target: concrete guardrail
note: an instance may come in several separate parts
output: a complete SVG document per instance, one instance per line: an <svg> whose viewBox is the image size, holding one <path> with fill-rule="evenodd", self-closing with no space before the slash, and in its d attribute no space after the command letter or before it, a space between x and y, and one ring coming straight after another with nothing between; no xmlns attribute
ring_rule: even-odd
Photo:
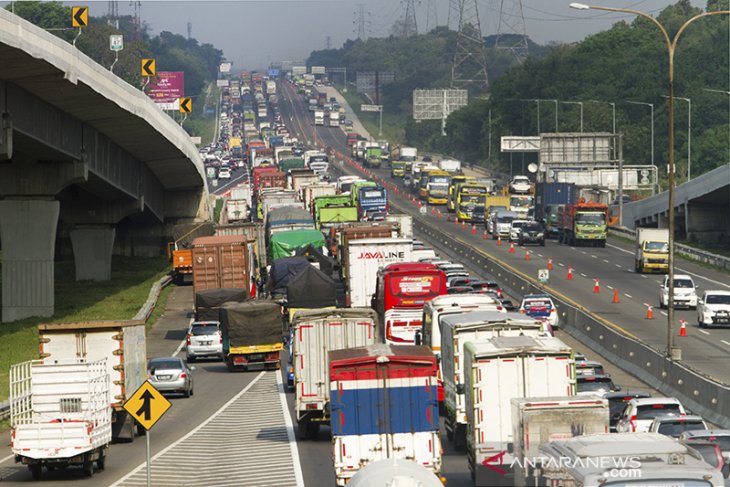
<svg viewBox="0 0 730 487"><path fill-rule="evenodd" d="M692 247L687 245L675 243L675 249L676 253L681 255L686 258L708 264L726 270L730 270L730 258ZM611 227L608 234L626 238L635 239L636 235L635 230L621 227Z"/></svg>

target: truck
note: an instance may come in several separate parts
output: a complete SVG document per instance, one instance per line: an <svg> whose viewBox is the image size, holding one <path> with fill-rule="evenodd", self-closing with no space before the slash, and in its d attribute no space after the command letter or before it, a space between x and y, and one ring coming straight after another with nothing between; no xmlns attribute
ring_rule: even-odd
<svg viewBox="0 0 730 487"><path fill-rule="evenodd" d="M511 404L515 460L514 467L514 485L521 487L535 484L537 472L533 468L533 461L540 456L540 448L552 441L569 439L581 435L609 433L609 409L608 400L601 398L580 398L568 396L550 397L512 398Z"/></svg>
<svg viewBox="0 0 730 487"><path fill-rule="evenodd" d="M269 241L269 248L268 252L270 260L273 260L291 256L299 249L305 248L310 246L322 250L326 248L326 244L324 236L321 231L313 229L297 229L280 232L272 235Z"/></svg>
<svg viewBox="0 0 730 487"><path fill-rule="evenodd" d="M576 204L568 204L558 209L558 242L574 246L594 246L605 247L607 235L607 219L608 207L604 204L589 202L581 200Z"/></svg>
<svg viewBox="0 0 730 487"><path fill-rule="evenodd" d="M441 159L438 163L438 167L442 170L452 174L461 173L462 165L461 161L453 159Z"/></svg>
<svg viewBox="0 0 730 487"><path fill-rule="evenodd" d="M359 471L352 477L348 483L348 487L368 487L390 485L397 478L398 487L443 487L443 483L439 477L427 469L411 460L386 459L374 462Z"/></svg>
<svg viewBox="0 0 730 487"><path fill-rule="evenodd" d="M316 198L322 196L336 196L336 189L334 184L320 182L318 183L310 184L303 187L301 192L301 196L307 210L313 213L313 209L312 206Z"/></svg>
<svg viewBox="0 0 730 487"><path fill-rule="evenodd" d="M172 264L173 268L172 279L177 284L191 283L193 279L192 242L197 236L210 236L213 232L212 224L204 223L195 226L184 234L180 236L173 241L168 243L168 259Z"/></svg>
<svg viewBox="0 0 730 487"><path fill-rule="evenodd" d="M365 147L364 164L366 167L373 168L379 168L381 165L383 152L381 147L376 143L368 143Z"/></svg>
<svg viewBox="0 0 730 487"><path fill-rule="evenodd" d="M105 360L106 373L109 377L107 404L111 409L110 417L112 438L116 441L134 441L135 433L142 434L143 430L123 408L124 402L147 380L145 323L141 320L111 320L67 323L55 323L39 324L39 336L40 358L47 363L82 361L88 363Z"/></svg>
<svg viewBox="0 0 730 487"><path fill-rule="evenodd" d="M90 477L94 472L94 462L99 470L103 470L108 449L112 439L112 409L109 402L110 380L107 358L89 362L73 360L38 360L11 365L10 372L10 402L11 450L17 462L27 466L34 480L40 480L43 466L49 471L71 465L81 466L85 476Z"/></svg>
<svg viewBox="0 0 730 487"><path fill-rule="evenodd" d="M233 223L250 220L250 200L244 199L229 199L225 201L225 207L226 223Z"/></svg>
<svg viewBox="0 0 730 487"><path fill-rule="evenodd" d="M358 222L358 216L357 208L352 205L349 195L329 195L325 196L316 196L312 205L316 228L321 230L332 226L338 224L349 222Z"/></svg>
<svg viewBox="0 0 730 487"><path fill-rule="evenodd" d="M319 109L315 110L314 111L314 125L317 126L324 126L324 111Z"/></svg>
<svg viewBox="0 0 730 487"><path fill-rule="evenodd" d="M252 267L250 256L255 247L255 243L250 241L243 235L199 237L193 241L193 292L196 293L205 289L240 288L250 290L253 282L251 271Z"/></svg>
<svg viewBox="0 0 730 487"><path fill-rule="evenodd" d="M468 342L464 348L463 372L464 376L464 393L467 428L466 435L467 460L476 487L498 485L503 478L494 469L509 471L514 458L511 407L512 398L526 398L564 395L573 396L576 390L575 367L572 349L555 337L507 336L476 342Z"/></svg>
<svg viewBox="0 0 730 487"><path fill-rule="evenodd" d="M341 308L329 309L299 310L295 312L291 323L292 353L292 362L294 370L295 409L300 439L316 439L321 424L328 424L330 420L329 352L333 350L361 347L376 343L378 323L377 315L371 308Z"/></svg>
<svg viewBox="0 0 730 487"><path fill-rule="evenodd" d="M254 367L275 370L280 369L280 352L283 348L283 325L281 317L281 306L273 300L256 299L238 303L228 303L222 306L219 312L223 351L227 368L231 371L241 370L246 371Z"/></svg>
<svg viewBox="0 0 730 487"><path fill-rule="evenodd" d="M458 185L455 209L457 221L472 223L485 223L486 213L486 203L488 195L487 185L469 182Z"/></svg>
<svg viewBox="0 0 730 487"><path fill-rule="evenodd" d="M519 214L521 219L527 219L528 215L533 208L534 202L534 196L530 194L509 194L509 210Z"/></svg>
<svg viewBox="0 0 730 487"><path fill-rule="evenodd" d="M339 111L335 110L333 110L329 112L328 126L333 127L339 127L341 122L342 116Z"/></svg>
<svg viewBox="0 0 730 487"><path fill-rule="evenodd" d="M402 213L389 213L384 220L393 224L397 232L397 236L401 238L413 238L413 217L410 215Z"/></svg>
<svg viewBox="0 0 730 487"><path fill-rule="evenodd" d="M668 273L669 235L669 230L658 228L636 228L635 253L635 270L640 273L653 272L658 271L662 273Z"/></svg>
<svg viewBox="0 0 730 487"><path fill-rule="evenodd" d="M441 446L439 436L439 415L437 401L437 366L435 357L429 348L425 346L375 344L363 347L329 351L332 446L332 455L337 486L342 486L363 467L382 459L410 459L438 475L441 469Z"/></svg>
<svg viewBox="0 0 730 487"><path fill-rule="evenodd" d="M466 431L467 425L464 398L464 376L466 372L462 367L464 360L464 347L466 343L483 341L496 337L528 336L533 337L545 336L547 332L543 322L525 317L517 313L507 313L502 310L481 310L448 315L440 319L441 333L440 360L444 393L445 427L448 439L453 441L456 451L462 451L466 445Z"/></svg>
<svg viewBox="0 0 730 487"><path fill-rule="evenodd" d="M377 272L379 268L394 262L407 262L411 260L412 240L399 238L366 238L368 239L350 240L346 241L342 253L342 264L347 287L350 307L367 307L371 305L371 298L375 292L377 279Z"/></svg>
<svg viewBox="0 0 730 487"><path fill-rule="evenodd" d="M398 159L396 160L390 160L390 174L391 178L402 178L405 176L406 162L405 160Z"/></svg>
<svg viewBox="0 0 730 487"><path fill-rule="evenodd" d="M386 218L388 211L388 193L386 188L382 186L366 186L357 188L357 202L358 216L361 221L381 221Z"/></svg>

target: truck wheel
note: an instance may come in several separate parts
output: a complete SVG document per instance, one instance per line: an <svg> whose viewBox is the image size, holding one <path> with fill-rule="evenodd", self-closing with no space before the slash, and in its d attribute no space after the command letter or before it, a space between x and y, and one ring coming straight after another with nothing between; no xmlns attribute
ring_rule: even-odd
<svg viewBox="0 0 730 487"><path fill-rule="evenodd" d="M84 459L82 467L83 468L83 472L86 477L90 477L93 475L94 469L93 462L91 458L91 454L88 453L84 455Z"/></svg>
<svg viewBox="0 0 730 487"><path fill-rule="evenodd" d="M105 456L103 452L101 452L98 457L96 462L97 468L102 472L105 468Z"/></svg>
<svg viewBox="0 0 730 487"><path fill-rule="evenodd" d="M306 437L310 440L317 440L319 435L320 425L320 423L316 422L312 422L310 421L307 426Z"/></svg>
<svg viewBox="0 0 730 487"><path fill-rule="evenodd" d="M298 435L300 440L307 440L308 438L308 426L310 422L309 419L304 419L304 418L299 421L298 426Z"/></svg>
<svg viewBox="0 0 730 487"><path fill-rule="evenodd" d="M31 475L34 480L38 480L41 478L42 474L42 468L41 464L31 464L27 466L29 470Z"/></svg>

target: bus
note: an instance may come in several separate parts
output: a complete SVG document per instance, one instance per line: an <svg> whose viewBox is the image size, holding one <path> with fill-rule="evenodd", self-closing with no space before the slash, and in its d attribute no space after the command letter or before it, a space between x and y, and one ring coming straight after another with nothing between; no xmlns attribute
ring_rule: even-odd
<svg viewBox="0 0 730 487"><path fill-rule="evenodd" d="M447 204L449 184L452 176L447 172L439 169L421 170L419 189L419 198L426 201L428 204L437 205L443 205Z"/></svg>
<svg viewBox="0 0 730 487"><path fill-rule="evenodd" d="M485 184L469 183L464 183L459 185L456 201L456 215L458 221L481 223L485 222L485 216L486 202L488 193L488 189Z"/></svg>
<svg viewBox="0 0 730 487"><path fill-rule="evenodd" d="M382 327L382 336L387 344L414 344L416 332L420 331L422 327L422 317L424 305L433 298L447 294L446 274L432 263L407 262L405 263L394 263L378 270L376 289L373 299L373 307L378 313Z"/></svg>
<svg viewBox="0 0 730 487"><path fill-rule="evenodd" d="M463 183L476 180L476 178L472 176L460 175L454 175L451 179L448 190L447 205L447 211L450 213L454 213L456 208L456 197L458 193L458 186Z"/></svg>

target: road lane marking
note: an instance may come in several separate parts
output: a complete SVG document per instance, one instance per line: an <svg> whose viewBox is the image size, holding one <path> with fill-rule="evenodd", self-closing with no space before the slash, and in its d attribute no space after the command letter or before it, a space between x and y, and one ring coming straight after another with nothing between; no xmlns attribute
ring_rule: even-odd
<svg viewBox="0 0 730 487"><path fill-rule="evenodd" d="M729 346L730 346L730 343L724 340L721 340L721 342Z"/></svg>
<svg viewBox="0 0 730 487"><path fill-rule="evenodd" d="M698 329L698 331L706 335L710 335L711 334L707 331L702 329Z"/></svg>
<svg viewBox="0 0 730 487"><path fill-rule="evenodd" d="M625 293L624 294L626 297L631 299L632 297L633 299L633 296Z"/></svg>
<svg viewBox="0 0 730 487"><path fill-rule="evenodd" d="M179 354L186 343L186 339L182 340L172 355L174 357L175 357Z"/></svg>
<svg viewBox="0 0 730 487"><path fill-rule="evenodd" d="M666 313L668 312L663 311L661 311L661 314L665 316L669 315Z"/></svg>
<svg viewBox="0 0 730 487"><path fill-rule="evenodd" d="M592 259L593 258L597 258L595 259L599 258L595 255L591 254Z"/></svg>
<svg viewBox="0 0 730 487"><path fill-rule="evenodd" d="M297 443L292 420L290 415L286 398L286 394L280 373L276 370L277 384L282 410L284 414L285 421L290 448L294 467L295 467L296 486L304 486L303 474L301 466L301 461L298 452Z"/></svg>
<svg viewBox="0 0 730 487"><path fill-rule="evenodd" d="M566 266L562 263L558 263L559 266L564 267Z"/></svg>
<svg viewBox="0 0 730 487"><path fill-rule="evenodd" d="M609 263L609 260L605 259L603 259L604 264L605 263Z"/></svg>
<svg viewBox="0 0 730 487"><path fill-rule="evenodd" d="M583 273L581 273L579 274L583 277L587 277L587 275Z"/></svg>
<svg viewBox="0 0 730 487"><path fill-rule="evenodd" d="M16 455L12 454L0 459L0 464L5 462L13 458Z"/></svg>
<svg viewBox="0 0 730 487"><path fill-rule="evenodd" d="M613 290L614 288L611 286L609 285L605 286L609 289Z"/></svg>
<svg viewBox="0 0 730 487"><path fill-rule="evenodd" d="M621 264L615 264L616 267L621 268L622 267Z"/></svg>
<svg viewBox="0 0 730 487"><path fill-rule="evenodd" d="M647 276L642 274L641 277L647 279L648 277Z"/></svg>

